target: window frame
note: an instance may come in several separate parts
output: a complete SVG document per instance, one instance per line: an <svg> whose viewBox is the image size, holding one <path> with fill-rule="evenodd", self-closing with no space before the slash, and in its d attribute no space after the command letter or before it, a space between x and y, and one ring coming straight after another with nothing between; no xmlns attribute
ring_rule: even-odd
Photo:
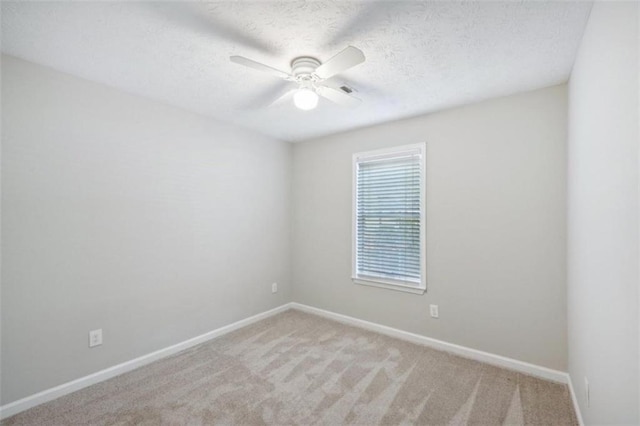
<svg viewBox="0 0 640 426"><path fill-rule="evenodd" d="M426 142L421 143L398 146L353 154L352 165L352 264L351 279L356 284L377 287L417 294L423 294L427 291L426 266L426 185ZM358 177L358 164L364 161L399 157L417 151L420 157L420 166L421 173L420 188L420 282L418 286L403 283L395 280L368 276L366 277L358 276L357 267L357 229L358 215L357 211Z"/></svg>

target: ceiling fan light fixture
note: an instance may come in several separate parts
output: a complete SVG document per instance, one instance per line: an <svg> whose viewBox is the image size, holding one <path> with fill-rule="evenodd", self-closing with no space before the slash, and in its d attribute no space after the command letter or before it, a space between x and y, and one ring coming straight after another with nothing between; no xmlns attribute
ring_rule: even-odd
<svg viewBox="0 0 640 426"><path fill-rule="evenodd" d="M359 48L348 46L324 63L313 57L307 56L301 56L294 58L291 62L291 72L288 73L245 57L236 55L229 57L232 62L270 74L286 81L298 84L269 105L274 105L285 99L289 99L293 95L294 106L302 110L311 110L317 107L320 96L336 104L347 107L355 107L360 104L361 100L351 95L352 90L344 86L337 88L334 83L326 81L343 72L365 61L364 53Z"/></svg>
<svg viewBox="0 0 640 426"><path fill-rule="evenodd" d="M293 97L294 105L298 108L302 110L311 110L317 107L319 95L316 92L308 88L301 88L295 93Z"/></svg>

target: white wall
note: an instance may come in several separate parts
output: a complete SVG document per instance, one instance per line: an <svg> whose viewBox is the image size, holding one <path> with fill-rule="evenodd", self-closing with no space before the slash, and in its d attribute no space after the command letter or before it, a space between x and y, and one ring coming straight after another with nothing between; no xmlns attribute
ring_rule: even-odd
<svg viewBox="0 0 640 426"><path fill-rule="evenodd" d="M3 55L2 60L2 254L2 404L184 340L290 301L289 232L291 152L290 145L183 111ZM104 346L88 349L88 330L103 328ZM270 289L272 281L279 282L279 293L272 295Z"/></svg>
<svg viewBox="0 0 640 426"><path fill-rule="evenodd" d="M582 414L587 424L640 424L639 368L640 354L638 350L639 322L638 312L639 256L638 244L640 211L638 207L639 114L638 105L640 69L638 65L638 3L603 2L594 4L569 83L568 217L568 261L569 371L576 390ZM590 382L591 405L587 408L584 377Z"/></svg>
<svg viewBox="0 0 640 426"><path fill-rule="evenodd" d="M295 301L466 346L561 370L566 370L566 110L566 85L488 101L429 115L336 135L294 145L293 200L293 296ZM358 285L351 282L351 160L354 152L427 141L427 293L423 296ZM440 305L440 319L430 319L428 307L431 302Z"/></svg>

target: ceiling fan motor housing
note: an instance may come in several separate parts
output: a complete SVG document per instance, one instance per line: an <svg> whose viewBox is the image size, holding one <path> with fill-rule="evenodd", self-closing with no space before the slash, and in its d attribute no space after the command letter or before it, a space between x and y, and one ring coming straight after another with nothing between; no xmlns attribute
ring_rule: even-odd
<svg viewBox="0 0 640 426"><path fill-rule="evenodd" d="M317 80L317 77L313 74L320 64L320 61L312 57L299 57L294 59L291 63L292 73L296 81L301 82L308 81L312 82Z"/></svg>

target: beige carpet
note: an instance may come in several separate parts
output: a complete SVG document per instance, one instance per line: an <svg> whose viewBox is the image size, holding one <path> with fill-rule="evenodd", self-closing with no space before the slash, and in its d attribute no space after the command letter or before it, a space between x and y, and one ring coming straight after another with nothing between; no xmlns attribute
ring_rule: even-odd
<svg viewBox="0 0 640 426"><path fill-rule="evenodd" d="M184 425L221 424L254 425L320 424L329 425L352 424L489 425L506 424L521 425L577 425L567 386L545 381L349 326L297 311L288 311L165 359L19 414L5 421L2 425Z"/></svg>

